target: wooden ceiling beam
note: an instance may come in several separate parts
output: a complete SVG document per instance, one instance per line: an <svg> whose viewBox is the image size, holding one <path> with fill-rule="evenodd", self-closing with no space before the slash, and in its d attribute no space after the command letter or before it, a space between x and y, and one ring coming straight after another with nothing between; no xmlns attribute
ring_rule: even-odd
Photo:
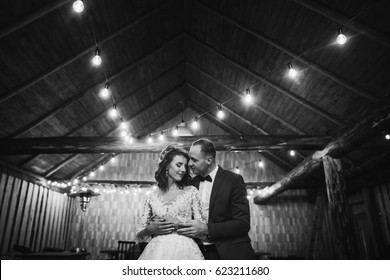
<svg viewBox="0 0 390 280"><path fill-rule="evenodd" d="M301 135L305 135L306 133L300 129L284 120L268 110L264 107L259 104L255 101L252 101L252 102L251 106L261 111L273 119L279 122L283 125L288 128L292 131L296 133ZM242 97L244 95L242 94L236 90L231 88L220 81L191 62L187 60L186 64L189 65L194 68L203 75L228 91L232 94L238 97Z"/></svg>
<svg viewBox="0 0 390 280"><path fill-rule="evenodd" d="M297 182L301 180L315 171L322 165L322 160L324 156L339 158L373 138L383 133L390 125L390 104L384 104L363 120L350 129L346 131L337 139L328 143L325 148L312 154L288 173L285 177L268 188L267 188L254 198L254 203L261 204L290 188Z"/></svg>
<svg viewBox="0 0 390 280"><path fill-rule="evenodd" d="M105 80L96 84L71 98L56 108L52 110L30 124L7 137L12 138L19 137L33 129L47 120L62 110L73 104L88 94L101 90L105 83ZM157 53L163 48L169 44L174 40L181 36L175 36L172 38L155 49L155 50L140 58L136 61L130 64L114 74L108 78L109 84L119 77L132 68L137 67L138 64L147 59L148 59ZM159 78L164 75L173 68L180 64L184 62L180 61L179 63L170 68L166 71L151 80L153 81ZM137 89L125 97L128 98L141 89Z"/></svg>
<svg viewBox="0 0 390 280"><path fill-rule="evenodd" d="M127 143L122 137L99 137L55 137L33 138L5 139L0 139L0 155L15 155L41 153L46 154L95 153L117 153L147 151L160 151L165 146L170 143L179 146L190 147L193 141L206 136L185 136L173 137L167 136L165 141L155 141L152 143L145 143L144 139L136 140L131 144ZM206 137L213 141L217 150L237 151L258 150L318 150L324 147L329 141L331 137L327 136L308 136L280 135L276 136L268 135L210 135ZM145 128L138 133L143 135ZM118 129L114 129L110 134Z"/></svg>
<svg viewBox="0 0 390 280"><path fill-rule="evenodd" d="M260 154L280 167L286 171L291 170L294 166L280 157L276 155L271 151L263 150L265 151L259 152L258 150L259 154ZM215 117L215 116L211 114L207 114L203 116L208 119L215 124L219 126L231 134L236 135L243 135L243 133L225 122ZM194 102L190 100L188 102L189 107L198 112L203 112L207 111L206 109L200 106Z"/></svg>
<svg viewBox="0 0 390 280"><path fill-rule="evenodd" d="M374 103L378 103L380 101L377 97L366 91L360 88L351 82L344 79L338 76L334 73L322 67L316 63L291 50L267 36L240 23L196 1L194 1L195 3L211 13L218 16L222 18L226 21L250 34L259 39L267 43L276 48L282 52L290 56L293 60L297 60L307 65L318 72L348 89L352 92Z"/></svg>
<svg viewBox="0 0 390 280"><path fill-rule="evenodd" d="M163 94L161 97L148 104L149 105L145 107L139 111L133 114L130 118L125 121L130 122L131 122L135 120L135 119L149 110L161 102L166 98L177 91L183 88L183 85L179 85L168 92ZM66 165L75 159L78 155L79 154L75 154L68 157L63 161L53 167L45 173L45 177L51 176L53 174L64 166ZM121 128L117 127L112 130L108 132L104 135L101 137L107 137L113 134L118 132ZM107 114L107 110L94 118L94 120L98 118ZM63 139L66 139L70 137L67 137Z"/></svg>
<svg viewBox="0 0 390 280"><path fill-rule="evenodd" d="M327 18L340 24L340 26L346 26L350 28L358 33L368 37L377 42L389 48L390 48L390 37L379 31L375 29L364 24L359 23L355 20L351 21L351 17L343 14L339 12L324 5L317 1L299 0L292 0L302 6L323 16ZM374 5L378 3L378 1L373 3Z"/></svg>
<svg viewBox="0 0 390 280"><path fill-rule="evenodd" d="M264 77L257 73L247 68L243 65L228 57L219 51L197 38L187 33L186 32L187 37L198 43L204 47L228 62L237 67L246 73L254 77L259 80L263 83L271 87L277 91L288 97L316 114L341 127L344 127L344 123L333 116L323 109L313 104L307 100L291 92L272 82L268 80Z"/></svg>
<svg viewBox="0 0 390 280"><path fill-rule="evenodd" d="M175 116L181 112L181 109L178 105L174 110L170 110L164 114L164 115L155 120L148 126L133 134L136 137L149 134L152 131L160 126L165 122ZM103 164L108 161L111 157L111 154L107 155L105 155L89 164L80 170L71 175L70 178L77 178L77 177L85 175L92 170L96 169L96 166L99 165Z"/></svg>
<svg viewBox="0 0 390 280"><path fill-rule="evenodd" d="M8 92L1 95L0 100L0 104L15 96L30 87L44 79L50 75L63 68L71 63L76 60L87 54L90 54L95 47L95 44L94 44L87 47L72 57L48 69L44 72L26 82L22 84L16 88ZM99 41L99 44L102 45L115 37L132 28L139 23L153 15L161 9L168 5L174 1L169 1L160 5L151 11L143 15L136 19L113 32L108 36Z"/></svg>
<svg viewBox="0 0 390 280"><path fill-rule="evenodd" d="M49 3L42 7L38 10L27 16L0 29L0 39L22 28L32 22L59 8L73 0L58 0L56 1L50 1Z"/></svg>

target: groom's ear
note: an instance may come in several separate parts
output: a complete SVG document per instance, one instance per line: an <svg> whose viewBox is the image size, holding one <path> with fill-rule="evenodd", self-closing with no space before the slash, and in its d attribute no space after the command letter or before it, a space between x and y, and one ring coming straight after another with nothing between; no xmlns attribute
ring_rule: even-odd
<svg viewBox="0 0 390 280"><path fill-rule="evenodd" d="M206 158L206 162L209 166L213 161L215 159L211 156L207 156Z"/></svg>

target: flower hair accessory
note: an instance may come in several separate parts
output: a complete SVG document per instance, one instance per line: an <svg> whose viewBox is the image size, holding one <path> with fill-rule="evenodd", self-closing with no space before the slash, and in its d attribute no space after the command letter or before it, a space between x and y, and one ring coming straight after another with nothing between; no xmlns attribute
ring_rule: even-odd
<svg viewBox="0 0 390 280"><path fill-rule="evenodd" d="M161 163L163 161L167 154L168 154L172 151L176 149L176 148L171 145L170 145L164 149L161 153L159 157L158 163Z"/></svg>

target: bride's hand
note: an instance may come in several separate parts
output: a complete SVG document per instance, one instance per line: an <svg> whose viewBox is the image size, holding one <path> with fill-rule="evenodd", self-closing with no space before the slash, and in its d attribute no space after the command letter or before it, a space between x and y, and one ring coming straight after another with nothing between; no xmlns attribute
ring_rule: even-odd
<svg viewBox="0 0 390 280"><path fill-rule="evenodd" d="M178 226L180 222L178 219L170 216L165 216L163 217L165 221L170 223L174 225L175 229L178 229Z"/></svg>

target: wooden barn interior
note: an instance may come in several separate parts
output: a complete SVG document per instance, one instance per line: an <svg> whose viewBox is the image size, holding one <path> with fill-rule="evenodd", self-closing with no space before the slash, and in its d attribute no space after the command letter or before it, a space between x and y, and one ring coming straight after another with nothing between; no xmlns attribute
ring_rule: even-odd
<svg viewBox="0 0 390 280"><path fill-rule="evenodd" d="M61 251L69 258L84 251L83 259L92 260L107 259L120 240L136 241L134 259L140 250L136 235L143 203L150 190L155 187L154 173L160 151L169 144L188 148L198 138L211 138L217 149L217 162L221 167L241 174L246 182L251 214L250 238L258 259L390 259L390 34L390 1L352 0L87 0L7 0L2 1L0 23L0 198L1 205L0 246L2 259L22 258L27 254ZM345 35L346 43L341 44L339 35ZM81 6L85 7L81 13L73 10ZM223 118L218 117L219 110L225 114Z"/></svg>

